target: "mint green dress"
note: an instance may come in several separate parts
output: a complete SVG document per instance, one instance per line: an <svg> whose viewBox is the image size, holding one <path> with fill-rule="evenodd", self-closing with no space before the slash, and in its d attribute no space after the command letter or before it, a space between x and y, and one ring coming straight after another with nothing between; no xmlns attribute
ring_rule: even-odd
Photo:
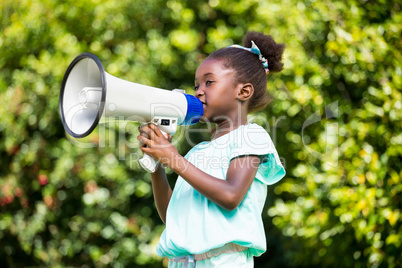
<svg viewBox="0 0 402 268"><path fill-rule="evenodd" d="M239 156L254 155L260 156L262 160L260 164L255 178L244 199L237 208L232 211L225 210L206 198L198 192L182 178L178 176L167 211L166 220L166 227L161 236L157 249L157 255L171 259L177 257L203 253L215 248L219 248L229 243L235 243L248 248L245 252L225 254L206 260L196 262L197 267L226 267L222 265L227 263L227 267L253 267L253 256L259 256L266 251L266 241L261 214L264 206L267 193L267 186L278 182L285 174L285 170L282 165L275 147L267 131L257 124L246 124L210 142L202 142L191 149L185 157L190 162L198 168L214 177L224 180L231 160ZM183 263L169 262L169 267L182 267ZM240 265L243 261L246 265Z"/></svg>

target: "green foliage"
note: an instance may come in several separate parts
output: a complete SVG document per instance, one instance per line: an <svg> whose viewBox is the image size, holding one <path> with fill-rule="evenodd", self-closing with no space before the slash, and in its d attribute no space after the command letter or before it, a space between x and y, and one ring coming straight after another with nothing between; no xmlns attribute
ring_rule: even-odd
<svg viewBox="0 0 402 268"><path fill-rule="evenodd" d="M96 54L110 74L130 81L163 88L183 88L192 93L194 72L205 56L218 48L240 42L247 30L265 32L286 45L283 73L269 75L268 90L274 99L267 109L249 117L267 128L286 166L287 174L283 181L270 188L266 211L263 215L267 228L268 252L256 260L256 267L276 266L295 267L401 267L402 214L401 210L402 176L402 118L401 21L400 3L385 0L319 1L186 1L134 0L111 1L8 0L0 2L0 197L0 267L35 266L160 267L164 261L155 255L155 246L163 229L154 207L150 179L137 165L139 151L136 147L137 123L119 124L99 128L83 141L75 141L65 135L58 113L58 102L61 81L68 65L76 55L86 51ZM190 145L181 137L178 143L179 150L184 154ZM202 139L202 135L194 133L194 141ZM169 173L169 179L173 182L176 176ZM119 130L124 129L127 133L122 137Z"/></svg>

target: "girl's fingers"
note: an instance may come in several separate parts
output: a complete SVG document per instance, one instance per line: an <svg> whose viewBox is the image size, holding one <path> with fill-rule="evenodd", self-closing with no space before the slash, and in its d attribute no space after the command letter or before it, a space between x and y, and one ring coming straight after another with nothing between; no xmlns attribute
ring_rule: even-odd
<svg viewBox="0 0 402 268"><path fill-rule="evenodd" d="M145 154L149 154L149 152L150 148L146 147L142 147L140 148L143 153Z"/></svg>
<svg viewBox="0 0 402 268"><path fill-rule="evenodd" d="M170 143L172 141L172 137L169 133L167 137L167 138Z"/></svg>
<svg viewBox="0 0 402 268"><path fill-rule="evenodd" d="M155 141L157 137L162 137L166 139L171 143L172 137L170 134L163 134L161 130L154 124L152 123L150 123L148 124L141 125L138 129L140 132L140 136L146 137L149 140Z"/></svg>
<svg viewBox="0 0 402 268"><path fill-rule="evenodd" d="M154 132L157 136L162 137L164 136L160 129L154 124L152 123L150 123L149 126Z"/></svg>
<svg viewBox="0 0 402 268"><path fill-rule="evenodd" d="M143 131L142 132L141 130L140 135L148 139L150 139L150 136L148 135L149 134Z"/></svg>
<svg viewBox="0 0 402 268"><path fill-rule="evenodd" d="M150 147L152 145L152 141L149 139L141 135L137 136L137 138L140 142L142 144L141 148L145 148L143 147L146 146Z"/></svg>
<svg viewBox="0 0 402 268"><path fill-rule="evenodd" d="M141 132L141 131L146 133L147 134L149 139L154 140L156 135L155 130L154 130L155 128L159 130L154 124L150 123L149 124L145 124L140 126L139 128L140 132ZM152 124L154 128L153 129L151 126Z"/></svg>
<svg viewBox="0 0 402 268"><path fill-rule="evenodd" d="M150 139L149 135L139 127L138 130L139 128L140 134L139 133L138 137L140 136L141 136L147 139ZM147 146L138 138L139 142L139 146L142 147Z"/></svg>
<svg viewBox="0 0 402 268"><path fill-rule="evenodd" d="M138 137L137 138L139 141L139 146L140 148L148 146Z"/></svg>
<svg viewBox="0 0 402 268"><path fill-rule="evenodd" d="M165 134L154 124L150 123L149 126L154 132L156 136L165 138L166 139L170 142L171 142L172 138L172 136L171 135L167 133Z"/></svg>

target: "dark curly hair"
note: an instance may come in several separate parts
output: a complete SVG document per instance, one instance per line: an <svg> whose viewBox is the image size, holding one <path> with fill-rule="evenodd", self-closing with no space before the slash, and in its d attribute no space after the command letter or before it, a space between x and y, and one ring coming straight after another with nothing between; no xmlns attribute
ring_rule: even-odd
<svg viewBox="0 0 402 268"><path fill-rule="evenodd" d="M226 47L218 50L209 55L208 59L216 59L223 60L225 67L235 70L237 79L236 83L251 83L254 88L254 93L250 101L248 109L251 112L257 111L265 108L270 100L270 99L267 93L267 76L264 68L258 56L248 51L233 47ZM280 72L283 68L282 57L285 45L276 43L271 36L256 32L248 32L243 40L243 46L250 48L253 40L260 50L262 55L267 59L270 73Z"/></svg>

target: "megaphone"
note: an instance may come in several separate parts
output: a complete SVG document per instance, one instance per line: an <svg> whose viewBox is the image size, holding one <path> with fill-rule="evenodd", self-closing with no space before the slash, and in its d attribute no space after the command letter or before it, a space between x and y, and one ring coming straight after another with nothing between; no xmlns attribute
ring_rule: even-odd
<svg viewBox="0 0 402 268"><path fill-rule="evenodd" d="M203 106L200 100L193 96L177 90L167 90L139 84L120 79L109 74L105 71L101 62L94 54L86 52L81 54L74 59L68 67L63 79L60 92L59 107L62 123L67 133L73 137L78 138L86 137L95 129L99 122L107 117L120 118L146 123L151 122L157 125L164 132L173 135L176 131L178 125L189 125L197 123L203 114ZM145 155L140 161L141 166L149 172L154 172L157 164L152 157Z"/></svg>

